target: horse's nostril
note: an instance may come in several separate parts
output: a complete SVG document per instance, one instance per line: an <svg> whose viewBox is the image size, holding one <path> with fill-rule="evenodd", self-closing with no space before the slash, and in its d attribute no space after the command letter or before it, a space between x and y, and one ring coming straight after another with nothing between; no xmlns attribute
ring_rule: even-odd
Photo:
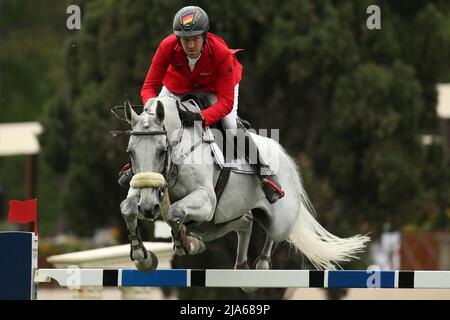
<svg viewBox="0 0 450 320"><path fill-rule="evenodd" d="M139 204L138 208L139 212L147 218L149 217L152 211L152 210L145 206L140 206Z"/></svg>
<svg viewBox="0 0 450 320"><path fill-rule="evenodd" d="M138 209L145 218L149 219L153 219L157 216L159 208L160 208L159 204L156 204L156 205L152 207L146 206L142 206L138 205Z"/></svg>

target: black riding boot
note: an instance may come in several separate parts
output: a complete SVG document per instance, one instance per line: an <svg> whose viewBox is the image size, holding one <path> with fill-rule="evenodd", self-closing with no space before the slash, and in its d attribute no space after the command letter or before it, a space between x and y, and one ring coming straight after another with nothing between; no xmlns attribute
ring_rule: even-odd
<svg viewBox="0 0 450 320"><path fill-rule="evenodd" d="M273 204L285 195L284 191L282 189L278 179L276 175L272 171L269 166L265 163L261 157L260 153L257 146L255 142L247 130L244 130L245 134L246 147L245 148L245 157L252 169L259 179L262 185L262 189L269 203ZM254 163L254 159L250 159L249 154L250 150L254 150L256 155L256 163Z"/></svg>
<svg viewBox="0 0 450 320"><path fill-rule="evenodd" d="M262 189L269 203L273 204L285 195L285 192L281 188L278 178L275 174L271 173L270 167L262 163L258 160L258 164L250 164L250 165L262 184Z"/></svg>
<svg viewBox="0 0 450 320"><path fill-rule="evenodd" d="M125 188L129 188L130 186L129 184L132 179L133 175L133 173L130 165L128 164L124 166L119 173L119 177L118 182L119 185Z"/></svg>

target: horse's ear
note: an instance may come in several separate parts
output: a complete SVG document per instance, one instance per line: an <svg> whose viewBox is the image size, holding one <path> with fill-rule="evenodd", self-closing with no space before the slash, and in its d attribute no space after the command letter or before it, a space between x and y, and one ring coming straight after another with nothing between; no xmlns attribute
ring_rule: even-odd
<svg viewBox="0 0 450 320"><path fill-rule="evenodd" d="M165 117L165 113L164 106L162 102L158 100L157 102L156 111L156 115L159 122L161 123L163 122Z"/></svg>
<svg viewBox="0 0 450 320"><path fill-rule="evenodd" d="M138 116L134 110L133 110L129 101L127 100L124 105L125 118L130 125L132 125L134 120L135 121L138 117Z"/></svg>

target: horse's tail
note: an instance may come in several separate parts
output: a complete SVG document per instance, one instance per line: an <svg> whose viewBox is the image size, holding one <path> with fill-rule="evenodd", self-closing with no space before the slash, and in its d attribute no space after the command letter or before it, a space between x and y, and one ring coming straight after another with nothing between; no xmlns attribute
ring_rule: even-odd
<svg viewBox="0 0 450 320"><path fill-rule="evenodd" d="M316 268L321 269L334 269L341 262L348 261L353 258L357 258L356 254L362 252L366 243L371 239L367 236L358 235L347 238L340 238L332 234L319 224L313 215L314 211L307 194L303 187L300 175L298 173L297 177L300 190L300 197L301 199L298 219L288 240L292 244L305 255ZM288 155L288 158L295 170L299 173L298 169L293 160Z"/></svg>

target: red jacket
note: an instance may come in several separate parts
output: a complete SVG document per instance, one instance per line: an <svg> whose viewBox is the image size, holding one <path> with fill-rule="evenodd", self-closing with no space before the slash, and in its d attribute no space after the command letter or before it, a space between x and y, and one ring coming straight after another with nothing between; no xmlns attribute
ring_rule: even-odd
<svg viewBox="0 0 450 320"><path fill-rule="evenodd" d="M141 95L144 105L149 98L156 97L162 86L166 86L170 91L176 94L184 94L196 90L200 90L217 95L217 102L201 112L204 118L204 126L208 126L216 122L224 117L232 111L234 100L234 88L236 84L240 82L242 75L242 66L233 55L240 50L233 50L228 47L225 41L216 35L208 33L206 42L204 46L203 51L192 73L190 70L187 57L174 34L170 35L161 42L152 60L152 62L141 90Z"/></svg>

